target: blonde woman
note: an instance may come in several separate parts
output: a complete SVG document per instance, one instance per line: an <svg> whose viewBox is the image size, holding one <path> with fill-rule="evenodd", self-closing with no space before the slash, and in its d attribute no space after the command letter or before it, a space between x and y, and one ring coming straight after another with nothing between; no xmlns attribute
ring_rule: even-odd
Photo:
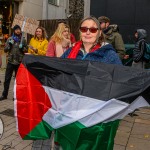
<svg viewBox="0 0 150 150"><path fill-rule="evenodd" d="M60 23L57 28L55 32L51 38L49 42L47 52L46 51L46 56L54 57L58 57L62 56L63 53L71 46L70 35L70 30L69 26L63 23Z"/></svg>
<svg viewBox="0 0 150 150"><path fill-rule="evenodd" d="M29 46L28 53L35 55L44 55L42 56L46 55L47 45L48 47L48 42L46 38L46 32L44 28L42 27L38 27L35 32L35 33L34 37L30 40Z"/></svg>

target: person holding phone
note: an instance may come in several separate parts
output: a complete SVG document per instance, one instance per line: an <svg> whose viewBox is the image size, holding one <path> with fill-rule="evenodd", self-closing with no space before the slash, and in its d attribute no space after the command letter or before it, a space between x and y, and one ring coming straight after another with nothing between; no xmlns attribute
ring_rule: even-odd
<svg viewBox="0 0 150 150"><path fill-rule="evenodd" d="M35 34L33 38L32 37L28 46L28 53L35 55L44 55L42 56L46 55L47 45L48 47L48 42L46 38L46 32L44 28L42 27L38 27L35 32Z"/></svg>

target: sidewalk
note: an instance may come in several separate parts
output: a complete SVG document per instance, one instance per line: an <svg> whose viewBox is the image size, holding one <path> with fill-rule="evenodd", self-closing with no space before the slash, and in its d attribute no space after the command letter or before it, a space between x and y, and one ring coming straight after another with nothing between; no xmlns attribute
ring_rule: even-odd
<svg viewBox="0 0 150 150"><path fill-rule="evenodd" d="M136 111L132 117L128 115L121 122L115 139L115 143L114 150L150 150L150 108L143 108L138 111ZM16 130L16 124L14 116L13 92L13 85L14 79L12 79L9 92L8 99L3 101L0 101L0 116L4 123L4 132L1 139L0 140L0 150L30 150L32 149L37 150L41 150L41 143L40 142L32 147L32 141L23 141ZM4 74L4 70L0 70L0 79L2 82L0 85L0 95L1 95L3 88ZM49 150L45 147L47 147L49 143L45 141L46 142L42 143L43 147L42 150Z"/></svg>
<svg viewBox="0 0 150 150"><path fill-rule="evenodd" d="M5 150L7 149L12 150L23 150L21 149L27 150L31 150L32 145L32 141L23 141L20 137L17 131L16 130L16 124L14 115L14 111L13 94L13 83L14 79L12 79L9 92L8 99L3 101L0 101L0 116L3 121L4 125L4 132L1 139L0 140L0 150L4 149ZM1 95L3 88L4 74L4 70L1 70L0 73L0 80L3 82L0 85L0 95Z"/></svg>

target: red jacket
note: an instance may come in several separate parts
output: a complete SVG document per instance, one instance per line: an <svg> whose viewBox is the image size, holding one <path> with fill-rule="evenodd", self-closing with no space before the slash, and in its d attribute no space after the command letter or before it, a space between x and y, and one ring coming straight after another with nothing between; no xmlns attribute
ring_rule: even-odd
<svg viewBox="0 0 150 150"><path fill-rule="evenodd" d="M46 56L55 57L56 57L56 46L55 42L51 40L48 44L47 53L46 51Z"/></svg>

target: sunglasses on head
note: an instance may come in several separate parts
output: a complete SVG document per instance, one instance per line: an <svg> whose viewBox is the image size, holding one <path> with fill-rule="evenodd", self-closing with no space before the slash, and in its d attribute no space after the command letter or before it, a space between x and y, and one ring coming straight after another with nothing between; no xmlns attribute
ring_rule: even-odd
<svg viewBox="0 0 150 150"><path fill-rule="evenodd" d="M98 29L98 28L93 27L89 28L85 27L80 27L80 31L83 33L87 32L88 30L92 33L96 33Z"/></svg>

